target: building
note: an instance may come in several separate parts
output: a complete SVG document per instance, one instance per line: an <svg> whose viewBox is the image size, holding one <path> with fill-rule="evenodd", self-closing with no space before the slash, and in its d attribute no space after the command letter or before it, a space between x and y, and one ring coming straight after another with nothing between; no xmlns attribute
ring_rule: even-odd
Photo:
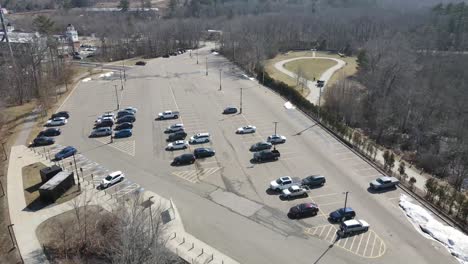
<svg viewBox="0 0 468 264"><path fill-rule="evenodd" d="M80 46L79 38L78 36L78 32L77 32L72 24L68 24L65 34L65 40L72 49L73 52L79 52Z"/></svg>

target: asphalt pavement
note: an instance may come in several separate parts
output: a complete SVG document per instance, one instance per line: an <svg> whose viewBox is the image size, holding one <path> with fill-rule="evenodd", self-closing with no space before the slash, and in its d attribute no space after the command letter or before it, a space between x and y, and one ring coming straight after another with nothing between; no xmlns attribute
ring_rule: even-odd
<svg viewBox="0 0 468 264"><path fill-rule="evenodd" d="M134 66L126 70L127 80L122 91L118 74L105 78L96 77L79 85L61 109L70 111L71 117L57 143L76 146L81 154L111 170L120 170L125 172L129 181L167 198L172 198L180 211L186 230L201 240L242 263L409 263L457 263L439 243L424 237L412 226L398 207L399 190L377 193L368 192L368 183L380 174L296 109L284 108L285 100L248 77L222 57L211 53L207 47L198 51L199 65L193 52L172 57L150 60L146 66ZM88 138L95 118L104 112L117 110L117 98L120 108L131 106L138 108L132 137L112 141L108 138ZM267 190L270 181L285 175L301 178L316 174L325 175L327 182L324 187L310 190L307 197L287 201L280 199L278 194ZM369 232L346 238L337 238L335 234L338 225L328 222L328 213L343 206L345 191L349 192L347 204L356 210L358 219L364 219L372 225ZM162 132L168 126L175 123L183 123L189 136L202 132L211 133L211 143L191 145L185 150L165 151L167 135ZM274 133L275 126L273 122L277 122L277 132L287 137L287 142L276 147L282 154L278 161L257 164L251 161L253 153L248 150L251 145ZM193 165L174 167L170 165L174 157L202 146L211 147L217 152L214 157L198 160ZM291 206L304 202L316 202L321 209L317 216L299 220L288 219L287 212ZM156 121L155 116L165 110L180 111L181 115L177 120ZM234 134L237 128L248 124L257 126L257 133L242 135ZM227 115L220 114L226 106L241 107L242 92L242 113ZM208 76L205 62L208 56Z"/></svg>

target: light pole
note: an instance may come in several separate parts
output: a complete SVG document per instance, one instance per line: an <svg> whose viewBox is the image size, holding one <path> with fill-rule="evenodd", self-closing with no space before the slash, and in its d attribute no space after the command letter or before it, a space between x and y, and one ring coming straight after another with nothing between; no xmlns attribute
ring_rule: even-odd
<svg viewBox="0 0 468 264"><path fill-rule="evenodd" d="M115 89L116 99L117 105L117 109L118 111L120 107L119 106L119 101L117 89L117 85L114 85Z"/></svg>
<svg viewBox="0 0 468 264"><path fill-rule="evenodd" d="M319 95L318 110L318 116L320 120L320 116L321 100L321 96L322 88L324 85L324 81L320 80L317 80L316 87L320 89L319 91Z"/></svg>
<svg viewBox="0 0 468 264"><path fill-rule="evenodd" d="M274 123L274 135L278 134L277 133L277 126L278 122L276 121L272 122Z"/></svg>
<svg viewBox="0 0 468 264"><path fill-rule="evenodd" d="M344 208L346 208L348 195L349 193L349 191L344 192L342 193L345 194L345 199Z"/></svg>
<svg viewBox="0 0 468 264"><path fill-rule="evenodd" d="M242 114L242 106L243 92L243 88L240 88L240 112L238 113Z"/></svg>
<svg viewBox="0 0 468 264"><path fill-rule="evenodd" d="M73 154L73 159L75 167L76 175L77 175L78 185L80 188L80 182L79 175L76 163L75 154Z"/></svg>
<svg viewBox="0 0 468 264"><path fill-rule="evenodd" d="M197 64L199 64L198 55L198 48L196 51Z"/></svg>
<svg viewBox="0 0 468 264"><path fill-rule="evenodd" d="M222 89L222 69L219 69L219 91L223 90Z"/></svg>
<svg viewBox="0 0 468 264"><path fill-rule="evenodd" d="M122 65L124 76L124 80L126 83L126 72L125 67L124 60L122 61Z"/></svg>
<svg viewBox="0 0 468 264"><path fill-rule="evenodd" d="M208 57L206 57L206 76L208 76Z"/></svg>

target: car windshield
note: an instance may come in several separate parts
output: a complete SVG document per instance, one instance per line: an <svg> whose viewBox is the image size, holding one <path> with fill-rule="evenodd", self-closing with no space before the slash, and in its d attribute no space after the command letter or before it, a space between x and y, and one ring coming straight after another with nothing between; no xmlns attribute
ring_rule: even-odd
<svg viewBox="0 0 468 264"><path fill-rule="evenodd" d="M282 182L282 180L281 179L278 179L277 178L276 183L281 184Z"/></svg>
<svg viewBox="0 0 468 264"><path fill-rule="evenodd" d="M105 180L109 181L112 180L112 176L109 175L105 177Z"/></svg>

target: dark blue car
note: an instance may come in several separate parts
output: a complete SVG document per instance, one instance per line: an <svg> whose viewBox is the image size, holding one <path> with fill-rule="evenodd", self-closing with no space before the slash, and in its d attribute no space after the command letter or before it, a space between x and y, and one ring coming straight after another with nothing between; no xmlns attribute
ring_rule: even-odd
<svg viewBox="0 0 468 264"><path fill-rule="evenodd" d="M128 115L117 119L116 123L118 124L125 123L127 122L132 123L136 121L136 119L134 115Z"/></svg>
<svg viewBox="0 0 468 264"><path fill-rule="evenodd" d="M133 128L133 124L128 122L123 123L119 124L113 129L118 131L119 130L127 129L131 129Z"/></svg>
<svg viewBox="0 0 468 264"><path fill-rule="evenodd" d="M55 154L55 160L61 160L74 155L77 153L77 149L71 146L67 146L59 152Z"/></svg>
<svg viewBox="0 0 468 264"><path fill-rule="evenodd" d="M123 130L116 131L114 134L114 138L121 138L128 137L132 136L132 130L130 129L121 129Z"/></svg>
<svg viewBox="0 0 468 264"><path fill-rule="evenodd" d="M337 210L330 213L329 215L329 219L334 222L340 222L354 218L356 215L355 211L351 208L349 207L345 207L347 208L341 208Z"/></svg>

